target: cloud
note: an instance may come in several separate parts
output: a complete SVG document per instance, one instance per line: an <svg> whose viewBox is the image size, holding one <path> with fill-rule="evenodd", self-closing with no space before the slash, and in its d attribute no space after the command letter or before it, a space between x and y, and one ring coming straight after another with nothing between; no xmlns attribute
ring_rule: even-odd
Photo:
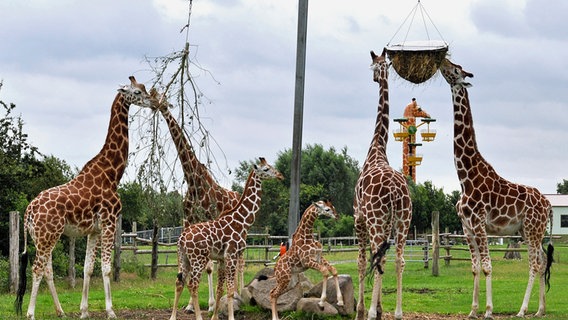
<svg viewBox="0 0 568 320"><path fill-rule="evenodd" d="M9 47L0 52L0 76L4 81L0 98L17 104L32 142L44 153L54 155L80 167L100 150L106 133L110 107L118 86L133 74L139 81L149 83L154 76L144 59L182 50L187 40L190 44L191 72L204 96L200 110L204 122L219 146L214 157L234 169L239 162L262 156L275 160L278 151L291 148L292 138L296 45L297 2L270 0L231 1L193 1L189 30L182 28L188 23L189 3L184 0L74 2L22 1L1 1L0 36ZM544 5L537 1L442 0L423 4L434 27L428 26L429 37L440 36L450 44L451 59L475 75L470 95L479 148L484 156L505 178L537 187L547 193L555 193L557 183L565 179L563 138L568 133L564 121L568 115L564 92L568 84L563 70L567 70L564 19L567 4L561 1ZM361 165L365 158L374 126L378 100L377 84L372 82L369 51L379 52L390 41L405 41L406 25L397 32L416 3L385 3L380 1L359 3L331 0L309 2L303 144L320 143L340 150L343 146ZM391 117L400 117L404 107L413 96L437 120L433 126L439 132L436 140L420 147L425 159L417 170L419 182L429 180L449 193L459 188L453 161L453 126L451 96L447 83L439 76L420 86L409 84L391 70L390 85ZM391 137L387 150L391 165L400 169L402 146ZM416 16L409 36L424 37L421 16ZM133 121L131 146L136 143L136 132L146 126ZM232 178L222 171L215 174L229 186Z"/></svg>

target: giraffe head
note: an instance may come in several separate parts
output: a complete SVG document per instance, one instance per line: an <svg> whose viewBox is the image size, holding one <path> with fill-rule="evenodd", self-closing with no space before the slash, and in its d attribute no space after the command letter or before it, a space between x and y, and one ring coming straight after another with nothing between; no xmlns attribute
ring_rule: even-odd
<svg viewBox="0 0 568 320"><path fill-rule="evenodd" d="M155 103L153 98L151 96L146 90L144 85L139 83L135 80L134 76L129 77L131 84L129 85L124 85L119 88L118 92L122 94L125 99L127 103L149 108Z"/></svg>
<svg viewBox="0 0 568 320"><path fill-rule="evenodd" d="M256 175L263 180L272 179L284 180L284 177L281 173L266 162L265 158L261 157L259 159L260 163L254 165L253 169Z"/></svg>
<svg viewBox="0 0 568 320"><path fill-rule="evenodd" d="M336 221L339 217L331 201L327 200L321 200L314 203L314 205L317 210L317 214L320 216L326 216L335 219Z"/></svg>
<svg viewBox="0 0 568 320"><path fill-rule="evenodd" d="M444 59L440 67L440 71L442 75L448 83L452 86L459 86L463 87L468 88L472 86L469 82L466 81L466 77L474 77L473 74L466 71L459 65L452 63L449 59Z"/></svg>
<svg viewBox="0 0 568 320"><path fill-rule="evenodd" d="M153 100L153 103L151 107L153 109L151 110L163 112L167 110L173 106L168 102L164 93L160 94L155 88L151 88L150 91L150 95Z"/></svg>
<svg viewBox="0 0 568 320"><path fill-rule="evenodd" d="M372 60L372 63L370 67L373 71L373 81L378 82L380 78L387 78L388 72L388 68L390 64L386 62L386 48L384 48L382 54L378 56L372 51L370 52ZM380 75L383 74L382 76Z"/></svg>

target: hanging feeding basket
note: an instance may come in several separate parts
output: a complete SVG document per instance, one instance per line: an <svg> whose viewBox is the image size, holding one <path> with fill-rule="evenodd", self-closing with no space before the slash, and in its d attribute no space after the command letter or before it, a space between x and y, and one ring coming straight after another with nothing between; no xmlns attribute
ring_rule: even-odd
<svg viewBox="0 0 568 320"><path fill-rule="evenodd" d="M418 84L425 82L433 76L437 71L445 57L448 51L448 45L434 24L428 13L419 0L416 4L385 48L393 67L398 75L404 79L413 83ZM422 18L422 22L420 25L424 26L424 31L422 36L416 29L412 27L414 21L417 16ZM431 37L428 28L430 24L437 32L440 40L435 40ZM400 39L393 42L398 33L407 24L407 29L403 39ZM420 41L406 41L411 39Z"/></svg>
<svg viewBox="0 0 568 320"><path fill-rule="evenodd" d="M398 75L406 80L416 84L422 83L430 79L438 70L448 51L448 46L446 42L442 41L409 41L401 44L389 45L386 48L388 57L392 63L392 65Z"/></svg>

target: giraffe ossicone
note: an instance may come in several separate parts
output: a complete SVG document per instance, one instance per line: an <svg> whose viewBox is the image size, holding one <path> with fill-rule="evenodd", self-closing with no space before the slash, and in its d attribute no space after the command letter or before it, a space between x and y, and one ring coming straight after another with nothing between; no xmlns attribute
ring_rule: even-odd
<svg viewBox="0 0 568 320"><path fill-rule="evenodd" d="M486 276L486 296L485 319L492 318L493 309L492 296L492 266L488 245L487 235L513 235L520 232L528 247L529 277L523 301L517 316L522 318L526 314L535 278L539 276L539 306L535 316L545 316L545 286L549 284L549 280L553 249L552 242L552 208L550 202L535 188L511 182L498 175L492 166L486 161L478 150L473 123L473 118L467 88L472 86L465 78L474 76L459 65L445 59L440 68L440 72L450 86L452 95L454 119L454 160L461 187L462 194L455 207L462 223L463 231L469 245L474 279L473 300L469 318L475 318L479 307L480 277L482 271ZM542 243L545 236L548 221L550 221L550 236L548 248L545 253Z"/></svg>
<svg viewBox="0 0 568 320"><path fill-rule="evenodd" d="M101 151L84 166L77 176L65 184L44 190L29 203L24 216L24 247L20 272L25 272L28 263L27 242L27 234L29 233L36 246L36 254L32 270L33 276L32 289L27 314L28 319L34 319L36 301L40 284L44 276L53 299L57 316L65 316L58 298L53 278L52 251L63 233L71 237L87 236L87 243L84 269L82 298L80 308L82 318L88 318L88 296L90 280L95 263L96 250L99 245L101 249L101 263L106 311L109 318L116 318L112 305L112 300L110 287L111 255L114 243L116 220L121 208L121 203L117 192L117 188L125 169L128 155L128 113L131 103L143 107L152 107L156 102L145 89L144 85L139 83L131 76L130 85L120 86L111 108L111 115L106 139ZM16 312L20 315L24 296L26 289L26 280L24 276L20 281L15 304Z"/></svg>
<svg viewBox="0 0 568 320"><path fill-rule="evenodd" d="M304 211L299 224L292 237L292 244L288 250L280 257L275 266L274 275L277 281L277 285L270 291L270 295L272 315L272 320L278 320L277 301L279 296L287 290L293 275L303 272L308 269L318 270L322 273L323 281L322 295L318 306L322 307L326 298L327 279L330 273L333 277L335 282L337 297L336 296L338 306L343 306L343 297L339 285L337 270L322 256L322 244L313 237L313 228L315 220L319 216L326 216L337 220L339 217L332 203L328 200L321 200L312 204Z"/></svg>

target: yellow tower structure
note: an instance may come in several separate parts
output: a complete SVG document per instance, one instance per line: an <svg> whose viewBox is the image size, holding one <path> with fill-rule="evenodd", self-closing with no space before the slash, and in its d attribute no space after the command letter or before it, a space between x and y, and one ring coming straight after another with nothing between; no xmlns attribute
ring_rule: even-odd
<svg viewBox="0 0 568 320"><path fill-rule="evenodd" d="M430 128L430 123L436 121L418 105L416 99L412 97L412 101L406 106L403 114L403 118L394 119L395 122L399 123L399 128L393 131L395 141L402 142L403 148L402 154L403 174L406 176L410 176L413 181L416 182L416 166L421 164L423 157L422 155L417 153L417 147L422 146L422 144L417 139L416 135L420 126L426 125L426 128L421 130L420 135L422 142L430 142L434 140L436 135L436 131ZM416 124L416 118L420 118L421 123Z"/></svg>

